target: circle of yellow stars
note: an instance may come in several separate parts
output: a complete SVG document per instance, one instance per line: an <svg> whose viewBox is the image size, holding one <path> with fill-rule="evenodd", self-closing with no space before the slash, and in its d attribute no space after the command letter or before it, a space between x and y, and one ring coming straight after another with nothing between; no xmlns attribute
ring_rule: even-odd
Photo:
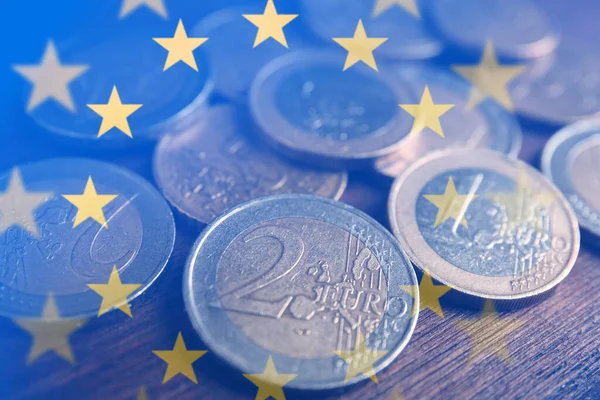
<svg viewBox="0 0 600 400"><path fill-rule="evenodd" d="M14 65L13 70L34 85L25 110L31 112L47 101L53 100L73 114L77 109L68 86L90 68L86 64L62 64L53 40L48 40L39 65ZM455 65L452 69L473 85L466 108L470 110L490 96L509 111L513 108L507 86L525 67L521 65L503 65L498 62L492 43L487 41L480 63L476 65ZM32 362L45 353L52 351L73 364L75 359L69 344L69 336L84 324L87 320L61 320L53 294L49 294L40 319L18 319L14 322L33 336L33 343L27 361ZM19 226L36 238L39 234L34 215L35 209L54 195L44 192L27 192L19 170L14 168L8 188L0 197L0 209L9 211L0 214L0 234L12 226ZM360 62L378 72L374 52L389 39L369 37L362 19L358 19L353 37L338 37L331 39L347 52L343 72ZM99 194L90 175L82 194L66 194L61 196L77 208L73 229L89 219L101 225L104 229L108 228L103 209L117 198L118 194ZM271 39L288 48L285 27L297 18L298 14L278 14L274 0L267 0L263 14L243 14L244 18L257 28L253 48ZM106 104L86 104L89 108L102 118L98 139L115 129L133 139L128 118L144 105L123 103L115 85ZM181 62L198 72L194 51L210 39L189 37L180 18L172 37L152 39L167 51L163 72ZM115 307L132 318L131 310L127 298L142 285L133 283L122 283L116 264L105 282L87 285L102 298L98 318ZM426 128L444 138L444 133L439 119L455 105L434 103L429 87L425 86L420 102L416 104L399 104L401 108L415 119L410 134L421 132ZM450 176L444 193L425 195L426 199L438 208L434 228L450 218L467 227L464 211L477 195L459 194ZM172 350L154 350L154 354L168 364L163 383L180 374L197 383L192 364L207 352L202 350L188 350L180 332ZM337 351L336 355L347 362L346 382L361 374L378 383L373 364L388 352L369 349L359 331L354 350ZM256 399L285 399L283 387L298 375L279 373L270 355L261 374L243 374L246 378L258 387ZM438 299L450 290L447 286L433 284L431 277L425 272L419 286L421 310L428 309L445 318ZM122 20L141 8L151 12L166 20L169 16L164 0L123 0L118 16ZM421 17L416 0L375 0L371 16L375 19L396 6L417 18ZM487 321L497 322L491 301L483 311ZM469 359L477 358L479 354L490 347L489 343L474 347ZM147 399L146 387L141 385L137 399ZM496 352L504 361L509 358L504 347ZM507 205L512 204L502 195L498 194L494 199ZM515 196L525 191L525 183L520 181ZM414 295L416 287L402 287L409 294ZM469 324L459 324L464 331L469 331ZM492 334L495 343L501 341Z"/></svg>

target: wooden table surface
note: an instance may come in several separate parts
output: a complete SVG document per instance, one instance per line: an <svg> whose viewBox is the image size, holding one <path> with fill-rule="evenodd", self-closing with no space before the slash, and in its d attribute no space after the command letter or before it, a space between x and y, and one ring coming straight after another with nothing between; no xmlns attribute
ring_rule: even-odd
<svg viewBox="0 0 600 400"><path fill-rule="evenodd" d="M569 276L547 297L535 304L482 317L482 303L467 307L458 306L451 291L441 299L445 319L426 309L419 316L417 327L408 346L392 364L378 375L379 384L367 381L346 389L321 392L285 391L287 398L402 399L447 399L454 398L501 399L509 398L600 399L600 247L591 236L585 235L577 262ZM148 290L132 302L133 319L120 312L112 312L90 320L70 337L76 363L72 365L53 353L47 353L28 366L26 361L32 342L31 337L9 319L0 319L0 399L136 399L141 386L145 386L148 399L254 399L257 387L210 352L194 363L197 385L180 375L163 384L166 364L151 352L172 348L180 330L189 349L208 350L192 327L184 308L181 287L185 259L200 229L179 219L175 251L164 272ZM349 187L342 200L367 212L387 226L386 202L389 188L375 184L366 175L352 175ZM27 144L27 148L0 146L0 166L4 169L16 163L52 155L80 155L79 150L37 138ZM537 166L542 147L554 130L540 126L525 127L526 134L521 158ZM132 169L151 180L151 149L144 149L135 154L106 154L99 156ZM21 132L37 129L28 120L13 121Z"/></svg>

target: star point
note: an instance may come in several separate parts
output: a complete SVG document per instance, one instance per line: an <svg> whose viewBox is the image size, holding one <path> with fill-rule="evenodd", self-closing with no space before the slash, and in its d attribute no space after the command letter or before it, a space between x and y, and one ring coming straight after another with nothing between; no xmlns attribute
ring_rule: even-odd
<svg viewBox="0 0 600 400"><path fill-rule="evenodd" d="M131 318L132 314L128 302L127 297L141 286L141 284L122 284L116 265L114 265L107 284L88 284L87 286L103 297L97 316L99 317L115 307L119 309Z"/></svg>
<svg viewBox="0 0 600 400"><path fill-rule="evenodd" d="M287 48L288 46L286 38L284 33L283 28L298 16L297 14L278 14L274 4L273 0L268 0L263 14L244 14L243 17L245 18L258 28L253 47L256 47L268 39L272 38Z"/></svg>
<svg viewBox="0 0 600 400"><path fill-rule="evenodd" d="M453 219L458 222L466 228L468 227L466 218L465 217L466 211L471 202L479 195L471 194L461 195L457 193L455 185L452 177L449 177L444 193L440 195L424 195L423 197L436 206L438 210L433 228L436 228L448 219Z"/></svg>
<svg viewBox="0 0 600 400"><path fill-rule="evenodd" d="M30 364L46 353L52 351L72 364L76 362L68 339L71 334L82 326L88 320L84 319L69 319L61 320L58 311L53 295L49 294L40 319L15 319L13 322L31 335L33 339L33 343L28 356L27 363Z"/></svg>
<svg viewBox="0 0 600 400"><path fill-rule="evenodd" d="M106 228L107 228L105 216L102 209L117 197L119 195L101 195L97 194L95 186L91 176L89 176L83 194L79 195L63 195L64 198L78 208L73 227L74 228L88 219L91 218Z"/></svg>
<svg viewBox="0 0 600 400"><path fill-rule="evenodd" d="M416 0L376 0L372 13L372 17L376 18L390 9L395 6L397 6L403 9L411 14L415 17L420 19L420 14L419 9L417 5Z"/></svg>
<svg viewBox="0 0 600 400"><path fill-rule="evenodd" d="M206 42L209 38L192 38L188 37L185 28L181 19L180 18L173 37L171 38L154 38L152 39L168 51L168 52L163 71L165 71L180 61L186 64L196 71L198 71L197 64L193 52L196 49Z"/></svg>
<svg viewBox="0 0 600 400"><path fill-rule="evenodd" d="M148 400L148 397L146 388L143 384L142 386L140 386L136 399L137 400Z"/></svg>
<svg viewBox="0 0 600 400"><path fill-rule="evenodd" d="M346 50L348 51L348 53L343 70L346 70L358 62L361 61L376 71L379 71L374 57L373 52L376 49L389 39L387 38L368 38L361 18L359 19L353 38L333 38L333 40Z"/></svg>
<svg viewBox="0 0 600 400"><path fill-rule="evenodd" d="M297 377L297 374L281 374L277 371L273 360L271 356L268 357L267 363L263 372L259 374L243 374L244 377L252 382L259 388L256 396L256 400L265 400L271 398L271 397L276 400L285 400L285 396L282 387Z"/></svg>
<svg viewBox="0 0 600 400"><path fill-rule="evenodd" d="M414 122L410 133L413 134L421 131L425 128L429 128L434 132L443 138L445 137L439 118L455 106L452 104L435 104L432 99L430 92L429 87L426 85L419 104L400 104L399 106L409 114L414 117Z"/></svg>
<svg viewBox="0 0 600 400"><path fill-rule="evenodd" d="M87 71L89 67L86 65L71 65L61 64L53 41L49 40L39 65L13 65L13 69L19 74L33 84L33 89L29 98L26 110L30 112L49 99L53 99L71 112L75 112L76 108L69 89L69 84Z"/></svg>
<svg viewBox="0 0 600 400"><path fill-rule="evenodd" d="M358 375L363 374L377 384L378 381L374 367L374 363L386 355L389 352L377 350L368 349L360 330L358 330L356 342L353 350L337 351L333 352L347 363L347 370L344 382L347 382Z"/></svg>
<svg viewBox="0 0 600 400"><path fill-rule="evenodd" d="M129 137L133 138L127 118L141 107L142 107L142 104L122 104L118 91L114 85L107 104L88 104L87 106L102 117L102 122L99 130L98 137L101 137L113 128L117 128Z"/></svg>
<svg viewBox="0 0 600 400"><path fill-rule="evenodd" d="M5 192L0 194L0 234L6 231L12 226L18 226L25 230L35 237L39 237L39 230L34 215L34 211L54 194L50 192L29 192L25 189L19 169L15 167L12 171L8 187Z"/></svg>
<svg viewBox="0 0 600 400"><path fill-rule="evenodd" d="M192 364L197 360L207 353L207 351L195 350L188 350L181 333L179 331L173 350L154 350L153 353L158 357L167 363L167 368L162 382L165 383L177 375L182 374L196 384L198 383Z"/></svg>
<svg viewBox="0 0 600 400"><path fill-rule="evenodd" d="M136 10L142 6L145 6L152 10L155 13L165 19L169 18L168 17L167 11L163 0L123 0L123 2L119 14L119 18L122 19Z"/></svg>
<svg viewBox="0 0 600 400"><path fill-rule="evenodd" d="M431 310L441 318L445 319L443 312L439 299L439 298L452 289L450 287L443 285L435 285L430 275L425 271L418 287L420 307L419 312L427 309ZM415 286L401 286L401 288L413 297L415 297L414 291L417 290ZM414 307L411 316L412 317L416 316L417 311L416 307Z"/></svg>
<svg viewBox="0 0 600 400"><path fill-rule="evenodd" d="M465 65L456 65L451 68L473 84L466 108L468 110L472 109L488 97L492 97L500 104L510 111L514 109L506 86L525 69L525 65L514 65L506 66L498 63L496 55L491 41L487 41L482 58L479 64L473 66Z"/></svg>
<svg viewBox="0 0 600 400"><path fill-rule="evenodd" d="M487 354L495 355L500 359L508 364L512 363L512 358L507 345L506 337L511 333L519 329L526 322L514 318L510 319L499 318L494 308L492 300L486 300L483 312L480 318L474 320L470 319L458 320L456 323L458 327L470 337L472 345L468 357L467 362L471 364L476 362L483 358Z"/></svg>

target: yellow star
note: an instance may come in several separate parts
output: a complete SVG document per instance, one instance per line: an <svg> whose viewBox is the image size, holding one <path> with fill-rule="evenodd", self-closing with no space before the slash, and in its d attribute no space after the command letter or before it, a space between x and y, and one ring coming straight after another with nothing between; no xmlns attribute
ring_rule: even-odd
<svg viewBox="0 0 600 400"><path fill-rule="evenodd" d="M288 47L286 37L282 29L299 15L295 14L278 14L274 4L272 0L268 0L263 14L245 14L242 16L255 25L258 29L253 47L256 47L265 41L269 38L272 38L287 48Z"/></svg>
<svg viewBox="0 0 600 400"><path fill-rule="evenodd" d="M275 365L271 356L269 356L265 369L262 374L243 374L244 377L252 382L259 388L256 396L256 400L265 400L271 397L276 400L285 400L285 396L282 387L297 377L297 374L279 374L276 369Z"/></svg>
<svg viewBox="0 0 600 400"><path fill-rule="evenodd" d="M190 38L188 37L181 19L179 21L173 38L154 38L152 39L168 51L168 55L163 70L163 72L178 62L182 61L196 71L198 70L193 51L208 40L208 38Z"/></svg>
<svg viewBox="0 0 600 400"><path fill-rule="evenodd" d="M444 318L443 310L439 301L439 298L452 289L450 287L443 285L434 285L431 276L425 271L419 286L419 291L420 311L427 309L429 309L442 318ZM415 297L415 286L402 286L400 287L413 297ZM412 314L413 318L417 312L416 308L413 308Z"/></svg>
<svg viewBox="0 0 600 400"><path fill-rule="evenodd" d="M74 228L89 218L93 219L104 227L107 228L105 217L102 208L115 199L119 195L101 195L97 194L92 178L89 176L84 191L83 195L63 195L64 198L78 208L73 227Z"/></svg>
<svg viewBox="0 0 600 400"><path fill-rule="evenodd" d="M378 383L378 380L373 366L375 362L387 354L387 351L381 351L370 349L368 349L360 331L358 331L356 343L353 351L334 351L334 353L347 362L347 371L344 382L347 382L356 376L362 374L370 378L373 382Z"/></svg>
<svg viewBox="0 0 600 400"><path fill-rule="evenodd" d="M529 175L525 170L520 170L515 190L513 192L501 193L492 193L487 195L492 201L505 208L507 216L507 223L518 225L523 222L533 220L539 206L546 208L550 206L557 197L552 192L542 191L544 192L536 191L532 187Z"/></svg>
<svg viewBox="0 0 600 400"><path fill-rule="evenodd" d="M52 192L29 192L25 190L19 169L13 168L10 181L5 193L0 194L0 235L14 225L19 226L35 237L39 236L39 232L34 213L35 210L52 196Z"/></svg>
<svg viewBox="0 0 600 400"><path fill-rule="evenodd" d="M123 0L122 6L119 14L119 18L123 18L131 13L143 5L144 5L151 9L158 15L166 19L167 17L167 11L165 7L164 0Z"/></svg>
<svg viewBox="0 0 600 400"><path fill-rule="evenodd" d="M147 391L145 387L145 386L142 385L139 389L136 399L137 400L148 400Z"/></svg>
<svg viewBox="0 0 600 400"><path fill-rule="evenodd" d="M112 128L116 128L120 130L132 139L132 134L128 123L127 118L142 106L141 104L123 104L118 93L116 86L114 86L107 104L88 104L87 106L103 118L99 132L98 137L102 136Z"/></svg>
<svg viewBox="0 0 600 400"><path fill-rule="evenodd" d="M175 376L179 374L183 375L195 383L198 383L192 364L206 353L208 351L192 350L187 350L181 332L179 332L173 350L156 350L152 352L168 364L166 372L164 376L163 383L168 381Z"/></svg>
<svg viewBox="0 0 600 400"><path fill-rule="evenodd" d="M118 307L122 311L130 317L132 317L131 311L127 299L129 295L141 286L141 284L122 284L115 264L112 271L107 284L88 284L87 286L99 294L103 299L97 316L99 317L114 307Z"/></svg>
<svg viewBox="0 0 600 400"><path fill-rule="evenodd" d="M387 38L368 38L361 19L359 19L358 25L352 38L333 38L334 41L348 51L348 53L344 67L344 71L358 62L362 61L375 70L378 71L378 69L373 55L373 51L389 39Z"/></svg>
<svg viewBox="0 0 600 400"><path fill-rule="evenodd" d="M525 69L524 65L503 66L498 63L491 40L486 43L483 56L480 63L474 66L452 66L454 70L472 83L474 87L472 88L469 99L466 106L467 110L471 109L488 97L492 97L509 110L513 109L509 94L506 87L511 80L512 80Z"/></svg>
<svg viewBox="0 0 600 400"><path fill-rule="evenodd" d="M438 210L434 224L434 228L438 226L448 219L451 218L461 223L464 227L468 227L465 216L466 210L471 202L479 196L474 194L460 195L456 192L456 188L451 176L449 178L445 191L442 195L424 195L425 198L436 206Z"/></svg>
<svg viewBox="0 0 600 400"><path fill-rule="evenodd" d="M508 363L513 362L507 345L506 336L515 331L525 324L525 321L521 321L516 319L500 319L496 313L493 304L491 300L486 300L484 307L483 313L479 319L467 319L456 321L457 326L470 336L472 345L469 354L467 362L472 363L482 358L486 354L494 354L502 360Z"/></svg>
<svg viewBox="0 0 600 400"><path fill-rule="evenodd" d="M455 106L452 104L434 104L428 87L426 84L420 103L418 104L400 104L399 106L415 118L411 132L413 134L421 131L427 127L439 135L444 139L444 134L440 123L439 118L452 108Z"/></svg>
<svg viewBox="0 0 600 400"><path fill-rule="evenodd" d="M40 65L14 65L13 69L33 84L33 90L29 99L27 107L27 111L31 111L46 100L52 98L73 113L76 109L68 87L71 82L86 72L89 67L86 65L63 65L60 61L53 40L48 40Z"/></svg>
<svg viewBox="0 0 600 400"><path fill-rule="evenodd" d="M33 343L26 362L31 363L47 352L52 351L74 365L75 361L68 339L71 333L80 328L87 321L84 319L69 319L61 320L59 316L58 311L53 295L49 294L48 298L44 306L41 319L17 319L13 322L31 334L33 338Z"/></svg>
<svg viewBox="0 0 600 400"><path fill-rule="evenodd" d="M376 0L372 14L372 17L375 18L379 16L384 13L395 5L402 8L417 18L420 18L420 14L415 0Z"/></svg>

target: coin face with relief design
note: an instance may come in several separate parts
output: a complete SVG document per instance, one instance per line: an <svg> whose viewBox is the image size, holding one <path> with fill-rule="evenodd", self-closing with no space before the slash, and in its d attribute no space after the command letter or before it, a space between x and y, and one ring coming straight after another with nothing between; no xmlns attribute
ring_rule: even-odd
<svg viewBox="0 0 600 400"><path fill-rule="evenodd" d="M128 298L133 298L143 292L161 273L171 254L175 237L175 226L171 210L160 194L147 182L126 170L106 163L83 159L53 159L23 165L0 174L0 303L0 315L21 318L40 317L49 292L53 293L61 317L70 318L96 315L103 299L86 285L107 283L114 265L118 270L122 282L142 285ZM61 196L82 194L91 175L97 194L118 196L102 208L106 222L104 226L90 218L74 226L79 209Z"/></svg>
<svg viewBox="0 0 600 400"><path fill-rule="evenodd" d="M550 139L545 148L542 159L542 167L544 172L557 186L563 193L572 206L578 218L580 225L596 235L600 236L600 177L600 122L586 121L569 126L561 130Z"/></svg>
<svg viewBox="0 0 600 400"><path fill-rule="evenodd" d="M555 186L541 174L524 163L510 159L496 152L482 150L456 150L434 153L409 167L394 183L389 200L389 216L394 233L413 262L436 279L462 292L485 298L510 300L534 296L552 288L568 275L576 259L579 248L579 232L576 218L569 204Z"/></svg>
<svg viewBox="0 0 600 400"><path fill-rule="evenodd" d="M417 280L410 262L392 235L367 215L349 206L328 199L305 195L279 195L257 199L234 208L210 224L197 241L188 260L184 280L184 297L192 322L207 344L223 358L246 373L263 370L268 357L272 356L278 371L292 371L299 376L286 386L317 389L342 386L364 379L364 375L346 377L348 372L360 367L361 353L353 362L359 366L350 365L335 353L356 349L362 337L367 352L375 352L381 356L372 364L375 371L382 369L396 357L408 342L416 323L418 307L418 290L410 294L401 287L416 286Z"/></svg>
<svg viewBox="0 0 600 400"><path fill-rule="evenodd" d="M163 193L171 204L186 215L203 223L209 223L227 209L249 200L266 195L289 193L311 194L338 199L344 191L347 181L346 171L330 171L301 166L284 159L256 141L250 134L251 121L231 106L212 107L204 113L197 124L180 134L167 136L162 139L156 150L154 160L154 173L157 182Z"/></svg>
<svg viewBox="0 0 600 400"><path fill-rule="evenodd" d="M287 54L274 60L263 68L254 80L250 90L250 107L253 117L267 140L281 151L304 162L330 166L360 167L371 163L375 158L392 152L410 131L412 122L397 105L412 102L413 96L409 83L396 76L391 76L383 71L377 72L365 65L358 64L343 72L345 54L337 51L319 52L305 51Z"/></svg>

